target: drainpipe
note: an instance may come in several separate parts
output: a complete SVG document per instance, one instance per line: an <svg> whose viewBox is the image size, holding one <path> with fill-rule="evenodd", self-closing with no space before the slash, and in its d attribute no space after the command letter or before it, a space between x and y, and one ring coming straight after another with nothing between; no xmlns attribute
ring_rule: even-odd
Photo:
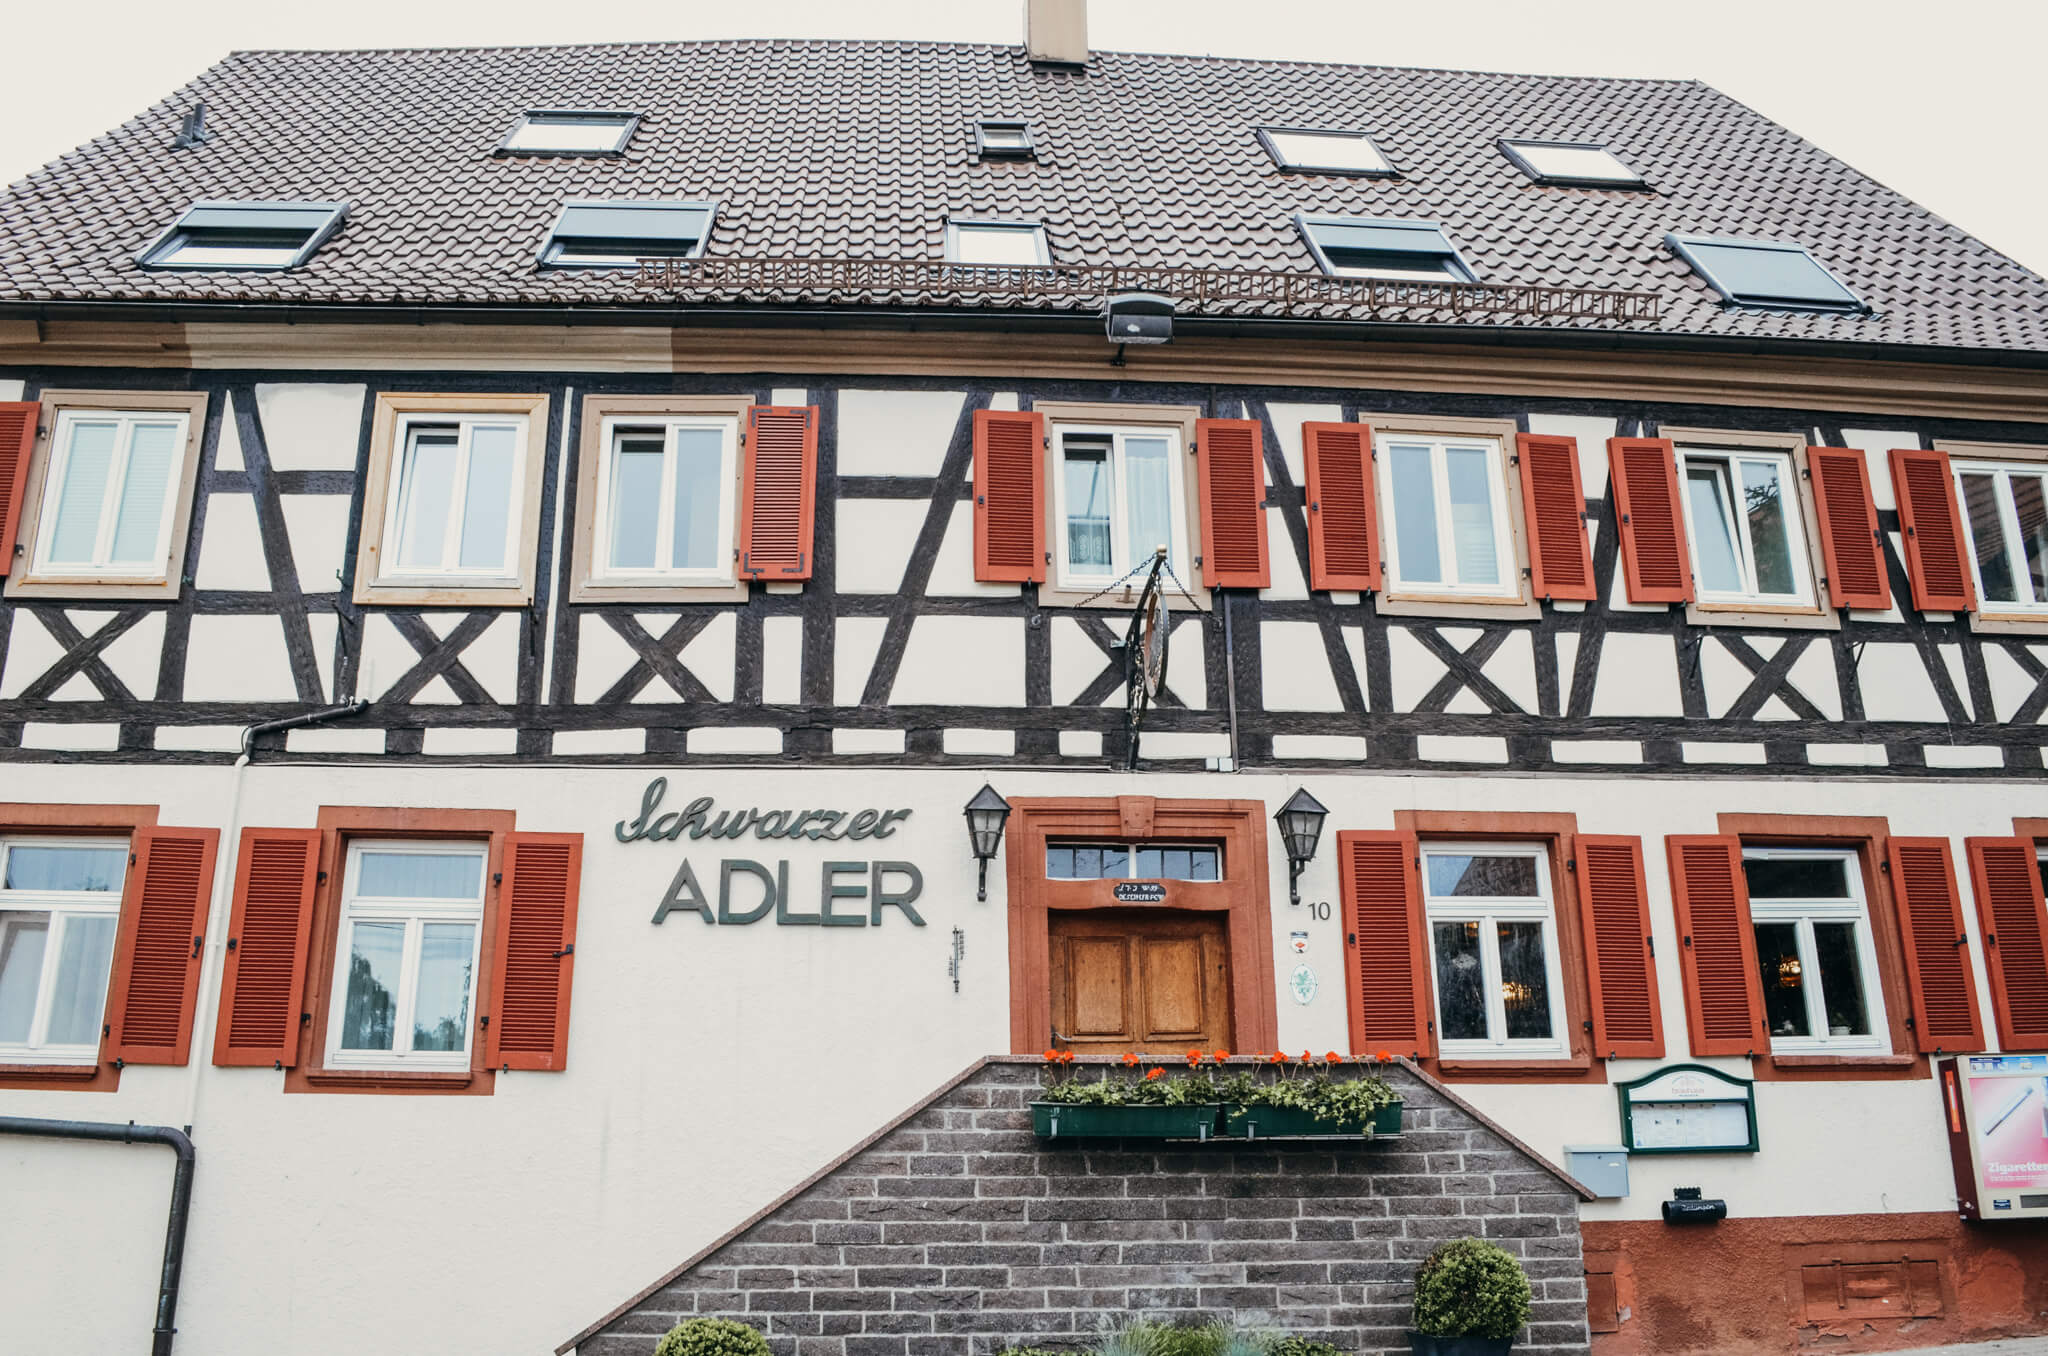
<svg viewBox="0 0 2048 1356"><path fill-rule="evenodd" d="M232 880L237 859L244 779L257 735L356 715L368 707L368 700L358 696L343 704L250 725L242 731L241 752L233 766L233 783L214 889L203 936L207 939L209 959L200 972L183 1123L188 1133L194 1124L213 1018L217 979L222 973L232 897Z"/></svg>
<svg viewBox="0 0 2048 1356"><path fill-rule="evenodd" d="M172 1186L155 1323L151 1348L152 1356L170 1356L175 1330L174 1324L196 1157L194 1146L187 1135L172 1127L0 1116L0 1134L63 1138L108 1142L161 1144L172 1149L177 1159Z"/></svg>

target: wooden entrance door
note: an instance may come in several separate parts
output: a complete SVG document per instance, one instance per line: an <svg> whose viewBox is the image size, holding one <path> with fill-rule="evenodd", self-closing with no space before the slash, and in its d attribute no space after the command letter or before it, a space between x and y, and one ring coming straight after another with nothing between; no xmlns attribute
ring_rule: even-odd
<svg viewBox="0 0 2048 1356"><path fill-rule="evenodd" d="M1084 1053L1118 1053L1135 1050L1163 1056L1193 1049L1229 1048L1232 1040L1227 920L1224 913L1166 909L1052 910L1049 921L1054 1045Z"/></svg>

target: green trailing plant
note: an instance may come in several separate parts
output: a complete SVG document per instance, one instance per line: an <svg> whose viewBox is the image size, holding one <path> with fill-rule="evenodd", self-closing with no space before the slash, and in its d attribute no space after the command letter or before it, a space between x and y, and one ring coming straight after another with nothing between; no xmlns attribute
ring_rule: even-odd
<svg viewBox="0 0 2048 1356"><path fill-rule="evenodd" d="M1260 1057L1278 1070L1278 1077L1262 1078L1248 1071L1221 1077L1216 1068L1229 1059L1228 1052L1189 1051L1183 1058L1188 1071L1169 1074L1165 1065L1131 1055L1123 1057L1123 1067L1104 1066L1090 1074L1075 1069L1071 1051L1049 1051L1039 1101L1071 1106L1178 1106L1223 1104L1231 1108L1274 1107L1307 1111L1320 1121L1354 1125L1368 1123L1378 1111L1401 1101L1391 1085L1374 1073L1339 1078L1334 1071L1346 1061L1334 1052L1321 1057L1273 1055ZM1105 1356L1187 1356L1183 1353L1116 1353Z"/></svg>
<svg viewBox="0 0 2048 1356"><path fill-rule="evenodd" d="M1341 1349L1328 1342L1297 1335L1284 1335L1273 1338L1265 1349L1265 1356L1345 1356Z"/></svg>
<svg viewBox="0 0 2048 1356"><path fill-rule="evenodd" d="M1181 1325L1142 1319L1128 1321L1107 1333L1093 1356L1269 1356L1273 1339L1262 1333L1218 1320L1195 1325Z"/></svg>
<svg viewBox="0 0 2048 1356"><path fill-rule="evenodd" d="M765 1338L758 1330L744 1323L714 1318L693 1318L679 1323L663 1336L655 1350L654 1356L771 1356L770 1348Z"/></svg>
<svg viewBox="0 0 2048 1356"><path fill-rule="evenodd" d="M1428 1255L1418 1270L1414 1292L1413 1325L1417 1332L1434 1337L1473 1337L1501 1340L1512 1339L1528 1321L1532 1290L1517 1258L1498 1246L1482 1240L1468 1238L1442 1243Z"/></svg>

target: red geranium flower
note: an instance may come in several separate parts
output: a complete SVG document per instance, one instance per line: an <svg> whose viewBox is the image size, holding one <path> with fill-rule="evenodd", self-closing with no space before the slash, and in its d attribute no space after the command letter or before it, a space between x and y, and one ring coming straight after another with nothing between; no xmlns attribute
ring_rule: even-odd
<svg viewBox="0 0 2048 1356"><path fill-rule="evenodd" d="M1199 1066L1204 1056L1204 1052L1198 1049L1191 1049L1186 1054L1186 1060L1191 1068Z"/></svg>
<svg viewBox="0 0 2048 1356"><path fill-rule="evenodd" d="M1155 1080L1164 1076L1165 1070L1159 1067L1154 1067L1145 1076L1147 1081Z"/></svg>
<svg viewBox="0 0 2048 1356"><path fill-rule="evenodd" d="M1212 1052L1212 1058L1214 1062L1220 1065L1226 1063L1230 1056L1230 1051L1220 1049Z"/></svg>
<svg viewBox="0 0 2048 1356"><path fill-rule="evenodd" d="M1379 1062L1385 1063L1394 1061L1395 1057L1389 1050L1381 1049L1375 1053L1374 1058Z"/></svg>
<svg viewBox="0 0 2048 1356"><path fill-rule="evenodd" d="M1055 1049L1048 1048L1044 1053L1044 1059L1048 1062L1056 1063L1059 1062L1059 1052Z"/></svg>
<svg viewBox="0 0 2048 1356"><path fill-rule="evenodd" d="M1135 1066L1141 1062L1139 1056L1135 1053L1127 1052L1121 1057L1121 1062L1128 1066Z"/></svg>
<svg viewBox="0 0 2048 1356"><path fill-rule="evenodd" d="M1327 1064L1338 1064L1342 1062L1342 1057L1338 1052L1330 1051L1325 1054L1324 1059Z"/></svg>
<svg viewBox="0 0 2048 1356"><path fill-rule="evenodd" d="M1268 1063L1281 1064L1285 1062L1287 1057L1282 1051L1276 1051L1267 1057Z"/></svg>

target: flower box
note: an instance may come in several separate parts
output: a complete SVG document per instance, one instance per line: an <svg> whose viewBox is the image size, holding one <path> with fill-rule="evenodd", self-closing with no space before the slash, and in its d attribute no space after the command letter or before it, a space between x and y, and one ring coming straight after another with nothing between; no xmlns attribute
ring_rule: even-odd
<svg viewBox="0 0 2048 1356"><path fill-rule="evenodd" d="M1288 1138L1318 1136L1356 1137L1398 1135L1401 1129L1402 1103L1397 1102L1379 1109L1366 1123L1325 1120L1302 1108L1265 1106L1231 1107L1226 1110L1224 1132L1227 1136L1243 1138Z"/></svg>
<svg viewBox="0 0 2048 1356"><path fill-rule="evenodd" d="M1043 1138L1109 1138L1206 1139L1214 1137L1222 1108L1217 1104L1112 1106L1032 1102L1034 1133Z"/></svg>

